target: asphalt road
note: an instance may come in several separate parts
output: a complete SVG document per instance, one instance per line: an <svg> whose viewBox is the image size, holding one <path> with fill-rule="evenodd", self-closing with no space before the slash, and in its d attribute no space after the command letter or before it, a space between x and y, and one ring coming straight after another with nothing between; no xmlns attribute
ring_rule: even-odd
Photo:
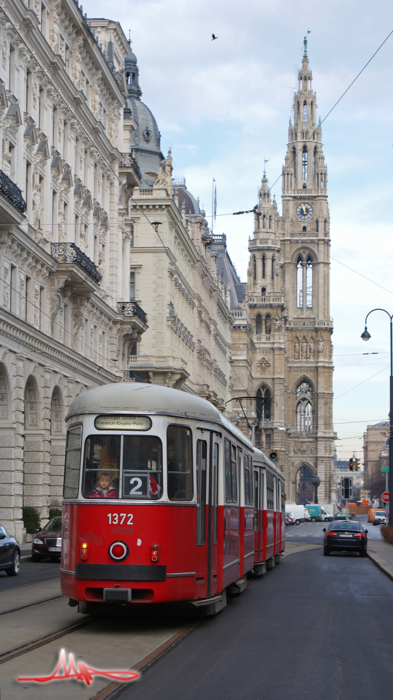
<svg viewBox="0 0 393 700"><path fill-rule="evenodd" d="M53 562L48 559L38 563L35 563L30 559L26 561L21 561L19 574L16 576L8 576L6 571L0 571L0 591L46 580L58 577L60 576L60 566L59 562Z"/></svg>
<svg viewBox="0 0 393 700"><path fill-rule="evenodd" d="M145 671L138 682L127 687L117 696L117 700L198 700L214 698L218 700L283 700L327 698L331 700L369 700L376 697L390 698L393 685L393 665L391 661L391 651L393 644L393 583L368 560L353 554L336 553L326 559L319 548L289 557L262 578L251 583L242 595L230 601L229 606L216 617L201 622L189 636Z"/></svg>
<svg viewBox="0 0 393 700"><path fill-rule="evenodd" d="M298 526L295 525L286 527L286 540L289 542L302 542L306 544L322 544L323 540L323 528L327 528L330 524L329 522L305 522L307 523L302 523ZM368 540L376 539L381 540L383 539L380 533L380 527L367 522L367 515L362 515L355 518L362 524L364 528L368 530Z"/></svg>

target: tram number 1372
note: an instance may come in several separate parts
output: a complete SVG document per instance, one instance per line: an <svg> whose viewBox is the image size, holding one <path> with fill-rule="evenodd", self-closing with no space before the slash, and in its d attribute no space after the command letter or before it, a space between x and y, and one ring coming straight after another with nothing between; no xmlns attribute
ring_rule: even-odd
<svg viewBox="0 0 393 700"><path fill-rule="evenodd" d="M108 513L107 515L109 522L109 524L120 525L133 525L133 514L121 513Z"/></svg>

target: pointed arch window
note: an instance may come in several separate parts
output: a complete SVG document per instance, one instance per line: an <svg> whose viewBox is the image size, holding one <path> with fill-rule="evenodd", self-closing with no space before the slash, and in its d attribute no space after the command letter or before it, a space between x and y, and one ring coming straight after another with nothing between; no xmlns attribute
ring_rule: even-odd
<svg viewBox="0 0 393 700"><path fill-rule="evenodd" d="M269 219L269 229L271 229L272 223L272 217L270 214Z"/></svg>
<svg viewBox="0 0 393 700"><path fill-rule="evenodd" d="M313 302L312 298L313 294L312 295L313 289L313 265L312 260L310 255L307 259L306 274L306 304L307 308L312 308Z"/></svg>
<svg viewBox="0 0 393 700"><path fill-rule="evenodd" d="M266 287L262 287L261 291L261 295L264 296L265 296L266 292Z"/></svg>
<svg viewBox="0 0 393 700"><path fill-rule="evenodd" d="M275 266L275 258L276 257L272 256L272 260L271 273L272 280L274 280Z"/></svg>
<svg viewBox="0 0 393 700"><path fill-rule="evenodd" d="M266 227L266 216L267 215L263 214L262 221L262 226L264 230Z"/></svg>
<svg viewBox="0 0 393 700"><path fill-rule="evenodd" d="M271 396L269 388L265 385L263 385L257 390L256 397L256 413L258 421L263 420L267 421L271 420Z"/></svg>
<svg viewBox="0 0 393 700"><path fill-rule="evenodd" d="M317 155L317 147L314 147L313 154L313 178L315 178L316 169Z"/></svg>
<svg viewBox="0 0 393 700"><path fill-rule="evenodd" d="M302 174L303 180L307 180L308 155L306 146L304 146L303 149L302 171Z"/></svg>
<svg viewBox="0 0 393 700"><path fill-rule="evenodd" d="M266 257L263 253L262 260L262 278L265 279L266 269Z"/></svg>
<svg viewBox="0 0 393 700"><path fill-rule="evenodd" d="M293 152L292 150L293 155L294 171L294 176L296 180L297 174L297 152L295 147L293 147ZM295 138L296 140L296 135Z"/></svg>
<svg viewBox="0 0 393 700"><path fill-rule="evenodd" d="M297 304L297 308L302 308L303 304L303 261L300 255L297 261L297 287L296 294Z"/></svg>
<svg viewBox="0 0 393 700"><path fill-rule="evenodd" d="M304 100L303 109L303 123L306 123L307 121L307 104L306 100Z"/></svg>
<svg viewBox="0 0 393 700"><path fill-rule="evenodd" d="M265 319L265 323L266 335L270 335L271 333L271 329L272 325L271 318L270 314L267 314Z"/></svg>
<svg viewBox="0 0 393 700"><path fill-rule="evenodd" d="M254 253L253 258L253 276L255 282L257 276L256 261L256 257Z"/></svg>
<svg viewBox="0 0 393 700"><path fill-rule="evenodd" d="M310 114L312 120L313 118L313 101L311 101L310 108Z"/></svg>
<svg viewBox="0 0 393 700"><path fill-rule="evenodd" d="M256 319L256 333L257 335L261 335L262 331L262 318L261 314L257 314Z"/></svg>
<svg viewBox="0 0 393 700"><path fill-rule="evenodd" d="M297 431L306 432L310 432L312 429L312 388L309 382L303 380L298 386L296 392L297 401L296 408L296 427Z"/></svg>

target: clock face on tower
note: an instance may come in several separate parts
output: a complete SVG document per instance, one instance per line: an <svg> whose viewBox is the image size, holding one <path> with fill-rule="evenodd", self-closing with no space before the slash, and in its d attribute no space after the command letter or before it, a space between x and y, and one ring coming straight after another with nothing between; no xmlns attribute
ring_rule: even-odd
<svg viewBox="0 0 393 700"><path fill-rule="evenodd" d="M302 220L306 220L310 218L313 214L313 210L312 206L308 203L301 203L297 205L296 210L297 217Z"/></svg>

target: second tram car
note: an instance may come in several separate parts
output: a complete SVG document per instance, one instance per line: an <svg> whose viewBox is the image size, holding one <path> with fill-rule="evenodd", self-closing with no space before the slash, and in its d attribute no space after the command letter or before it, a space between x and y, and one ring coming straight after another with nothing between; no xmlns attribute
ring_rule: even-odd
<svg viewBox="0 0 393 700"><path fill-rule="evenodd" d="M98 604L157 603L187 600L213 614L226 605L226 590L240 592L245 586L248 571L259 575L279 561L285 546L285 512L284 479L280 470L209 402L186 393L153 384L117 383L88 390L74 399L69 409L64 484L61 590L81 612L91 612Z"/></svg>

